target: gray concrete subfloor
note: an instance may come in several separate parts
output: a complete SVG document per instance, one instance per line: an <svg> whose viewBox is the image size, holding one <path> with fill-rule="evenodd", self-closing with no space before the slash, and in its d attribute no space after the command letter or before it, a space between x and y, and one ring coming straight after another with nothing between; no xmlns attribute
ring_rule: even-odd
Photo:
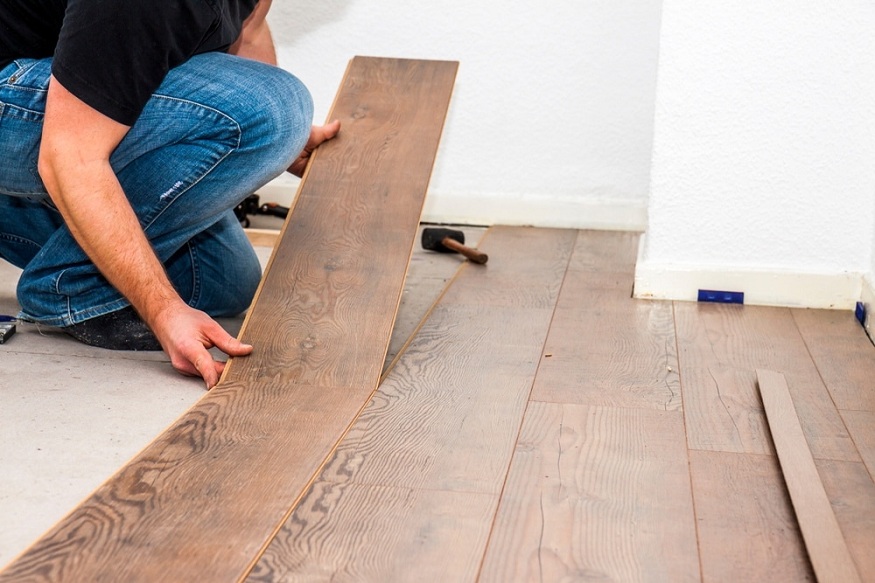
<svg viewBox="0 0 875 583"><path fill-rule="evenodd" d="M115 352L82 345L56 329L18 323L18 333L0 348L0 533L0 568L8 563L128 461L205 394L201 380L178 375L164 353ZM424 252L416 244L387 360L388 364L461 264L460 256ZM21 271L0 260L0 314L14 315L19 311L14 290ZM234 335L243 323L241 317L221 320L222 325ZM471 243L476 244L484 229L463 227ZM256 247L263 266L267 264L272 248ZM262 222L253 226L276 226Z"/></svg>

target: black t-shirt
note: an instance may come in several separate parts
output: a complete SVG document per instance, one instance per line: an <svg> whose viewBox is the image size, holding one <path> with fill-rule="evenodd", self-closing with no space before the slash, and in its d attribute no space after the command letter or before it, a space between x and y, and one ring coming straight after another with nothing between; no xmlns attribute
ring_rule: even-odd
<svg viewBox="0 0 875 583"><path fill-rule="evenodd" d="M212 51L225 51L238 37L243 23L259 0L0 0L0 69L16 58L43 58L53 56L52 74L71 92L90 106L125 125L132 125L169 70L197 54Z"/></svg>

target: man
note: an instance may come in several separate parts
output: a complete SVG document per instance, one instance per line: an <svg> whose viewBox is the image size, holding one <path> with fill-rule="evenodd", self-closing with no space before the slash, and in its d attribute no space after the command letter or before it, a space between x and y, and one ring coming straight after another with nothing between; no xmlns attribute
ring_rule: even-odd
<svg viewBox="0 0 875 583"><path fill-rule="evenodd" d="M339 123L312 128L312 101L305 87L293 76L275 67L275 52L266 19L271 0L4 0L0 5L0 257L24 269L17 287L22 319L59 327L84 343L116 349L164 349L179 372L201 376L209 389L216 383L225 364L214 361L207 349L215 345L230 356L247 355L253 347L240 344L211 318L238 314L249 306L261 276L257 259L232 211L241 200L287 168L300 176L314 147L337 134Z"/></svg>

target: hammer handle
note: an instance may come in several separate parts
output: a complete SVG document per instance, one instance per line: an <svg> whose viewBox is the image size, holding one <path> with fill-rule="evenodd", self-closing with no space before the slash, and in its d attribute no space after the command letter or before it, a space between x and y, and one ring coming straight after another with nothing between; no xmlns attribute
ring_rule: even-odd
<svg viewBox="0 0 875 583"><path fill-rule="evenodd" d="M442 243L445 247L453 250L463 255L471 261L478 264L485 264L488 259L488 255L477 250L466 246L449 237L445 237L442 241Z"/></svg>

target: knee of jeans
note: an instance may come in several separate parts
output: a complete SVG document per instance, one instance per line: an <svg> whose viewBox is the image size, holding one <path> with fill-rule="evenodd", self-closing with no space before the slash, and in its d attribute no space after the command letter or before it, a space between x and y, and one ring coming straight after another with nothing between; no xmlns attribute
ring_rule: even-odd
<svg viewBox="0 0 875 583"><path fill-rule="evenodd" d="M275 172L283 172L302 150L308 138L313 118L313 103L311 95L303 83L290 73L278 68L266 69L257 84L249 88L250 92L249 98L257 105L254 109L256 113L251 119L251 124L243 125L243 142L264 150L269 164L272 159L276 164Z"/></svg>

